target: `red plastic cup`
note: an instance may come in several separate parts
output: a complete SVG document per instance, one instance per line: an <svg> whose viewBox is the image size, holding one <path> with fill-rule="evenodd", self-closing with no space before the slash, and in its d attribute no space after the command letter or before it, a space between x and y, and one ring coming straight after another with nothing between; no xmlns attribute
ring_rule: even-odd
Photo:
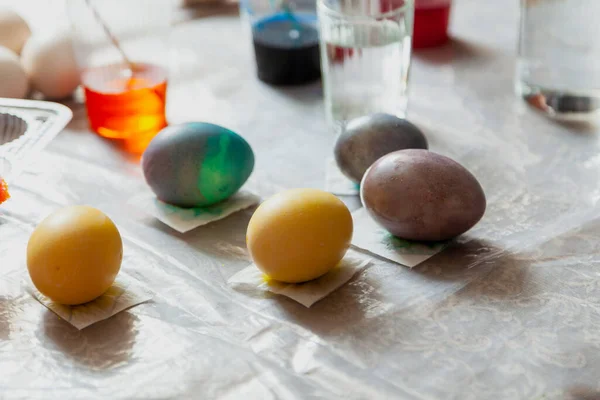
<svg viewBox="0 0 600 400"><path fill-rule="evenodd" d="M417 49L422 48L433 47L441 45L448 41L448 27L452 0L415 0L415 10L413 40L413 48Z"/></svg>

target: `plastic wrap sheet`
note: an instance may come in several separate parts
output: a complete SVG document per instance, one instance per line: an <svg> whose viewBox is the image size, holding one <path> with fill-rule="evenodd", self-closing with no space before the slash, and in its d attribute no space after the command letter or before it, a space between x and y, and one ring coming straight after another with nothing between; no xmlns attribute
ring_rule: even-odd
<svg viewBox="0 0 600 400"><path fill-rule="evenodd" d="M454 43L443 49L416 54L411 75L410 119L426 131L432 149L459 160L479 178L488 196L488 211L479 225L449 248L413 270L378 260L340 289L309 309L277 295L250 297L228 288L225 280L250 263L244 246L245 231L252 209L180 235L151 218L128 207L126 202L143 184L138 165L109 144L88 133L82 106L75 105L75 120L12 187L13 199L0 209L0 398L122 399L133 398L305 399L309 398L380 399L388 398L525 399L596 398L600 392L600 249L598 212L600 159L596 128L555 124L532 111L512 94L512 85L517 27L517 3L492 0L459 0L453 14ZM199 119L225 124L248 138L258 157L251 188L266 196L286 187L323 187L324 165L333 139L325 128L320 86L278 90L256 82L239 21L233 17L216 17L178 26L174 36L178 63L169 93L171 122ZM128 254L139 260L126 271L157 293L153 300L78 332L31 298L21 286L26 242L35 224L58 206L85 202L105 210L120 227ZM355 209L359 204L354 198L346 200Z"/></svg>

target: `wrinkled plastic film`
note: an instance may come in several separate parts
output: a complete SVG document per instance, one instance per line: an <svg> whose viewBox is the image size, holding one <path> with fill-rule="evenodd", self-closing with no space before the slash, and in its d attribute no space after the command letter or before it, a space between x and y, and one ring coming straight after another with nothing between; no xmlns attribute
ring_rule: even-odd
<svg viewBox="0 0 600 400"><path fill-rule="evenodd" d="M477 227L413 270L376 258L343 286L309 308L281 296L236 292L226 282L249 264L244 235L252 210L245 210L181 235L125 203L145 185L138 164L86 130L84 116L76 111L76 118L11 186L12 199L0 207L0 366L0 389L4 398L198 398L242 398L285 399L326 398L369 399L390 398L557 399L598 394L600 306L598 192L600 153L595 129L555 124L527 108L512 92L518 4L462 0L453 2L453 43L435 52L415 53L411 73L409 118L426 133L431 149L459 161L477 177L487 193L488 209ZM201 119L224 125L245 136L258 158L249 189L264 198L286 187L324 187L324 161L330 156L333 139L324 120L319 86L277 90L261 85L240 58L245 57L238 18L217 17L178 26L173 39L179 59L187 60L180 81L169 94L170 122ZM124 271L156 294L152 300L80 331L64 323L24 291L17 279L24 269L24 251L31 230L45 216L60 206L83 203L100 208L114 220L123 235L126 254L137 261ZM359 206L358 199L348 200L353 211Z"/></svg>

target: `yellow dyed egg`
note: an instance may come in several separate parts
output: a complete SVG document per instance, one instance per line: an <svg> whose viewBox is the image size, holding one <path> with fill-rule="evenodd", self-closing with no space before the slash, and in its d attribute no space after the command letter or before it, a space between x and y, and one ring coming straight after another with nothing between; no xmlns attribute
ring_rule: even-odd
<svg viewBox="0 0 600 400"><path fill-rule="evenodd" d="M317 189L292 189L277 194L260 205L250 220L247 232L247 245L252 258L257 267L272 279L284 282L295 283L303 282L318 278L328 272L340 262L350 245L353 231L353 223L351 215L344 203L332 194Z"/></svg>
<svg viewBox="0 0 600 400"><path fill-rule="evenodd" d="M105 214L94 208L86 206L71 206L60 209L49 216L38 225L30 237L27 248L27 266L33 283L40 292L56 302L67 305L74 305L89 302L102 295L113 283L120 269L123 252L122 239L116 226Z"/></svg>

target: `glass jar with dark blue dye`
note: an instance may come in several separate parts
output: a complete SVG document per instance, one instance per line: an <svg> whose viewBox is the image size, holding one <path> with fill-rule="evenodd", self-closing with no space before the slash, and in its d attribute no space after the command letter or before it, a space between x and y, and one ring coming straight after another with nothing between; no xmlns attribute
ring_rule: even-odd
<svg viewBox="0 0 600 400"><path fill-rule="evenodd" d="M319 34L316 16L316 0L241 0L240 5L242 14L249 24L253 43L257 70L257 74L260 80L273 85L297 85L311 82L320 79L320 67Z"/></svg>

